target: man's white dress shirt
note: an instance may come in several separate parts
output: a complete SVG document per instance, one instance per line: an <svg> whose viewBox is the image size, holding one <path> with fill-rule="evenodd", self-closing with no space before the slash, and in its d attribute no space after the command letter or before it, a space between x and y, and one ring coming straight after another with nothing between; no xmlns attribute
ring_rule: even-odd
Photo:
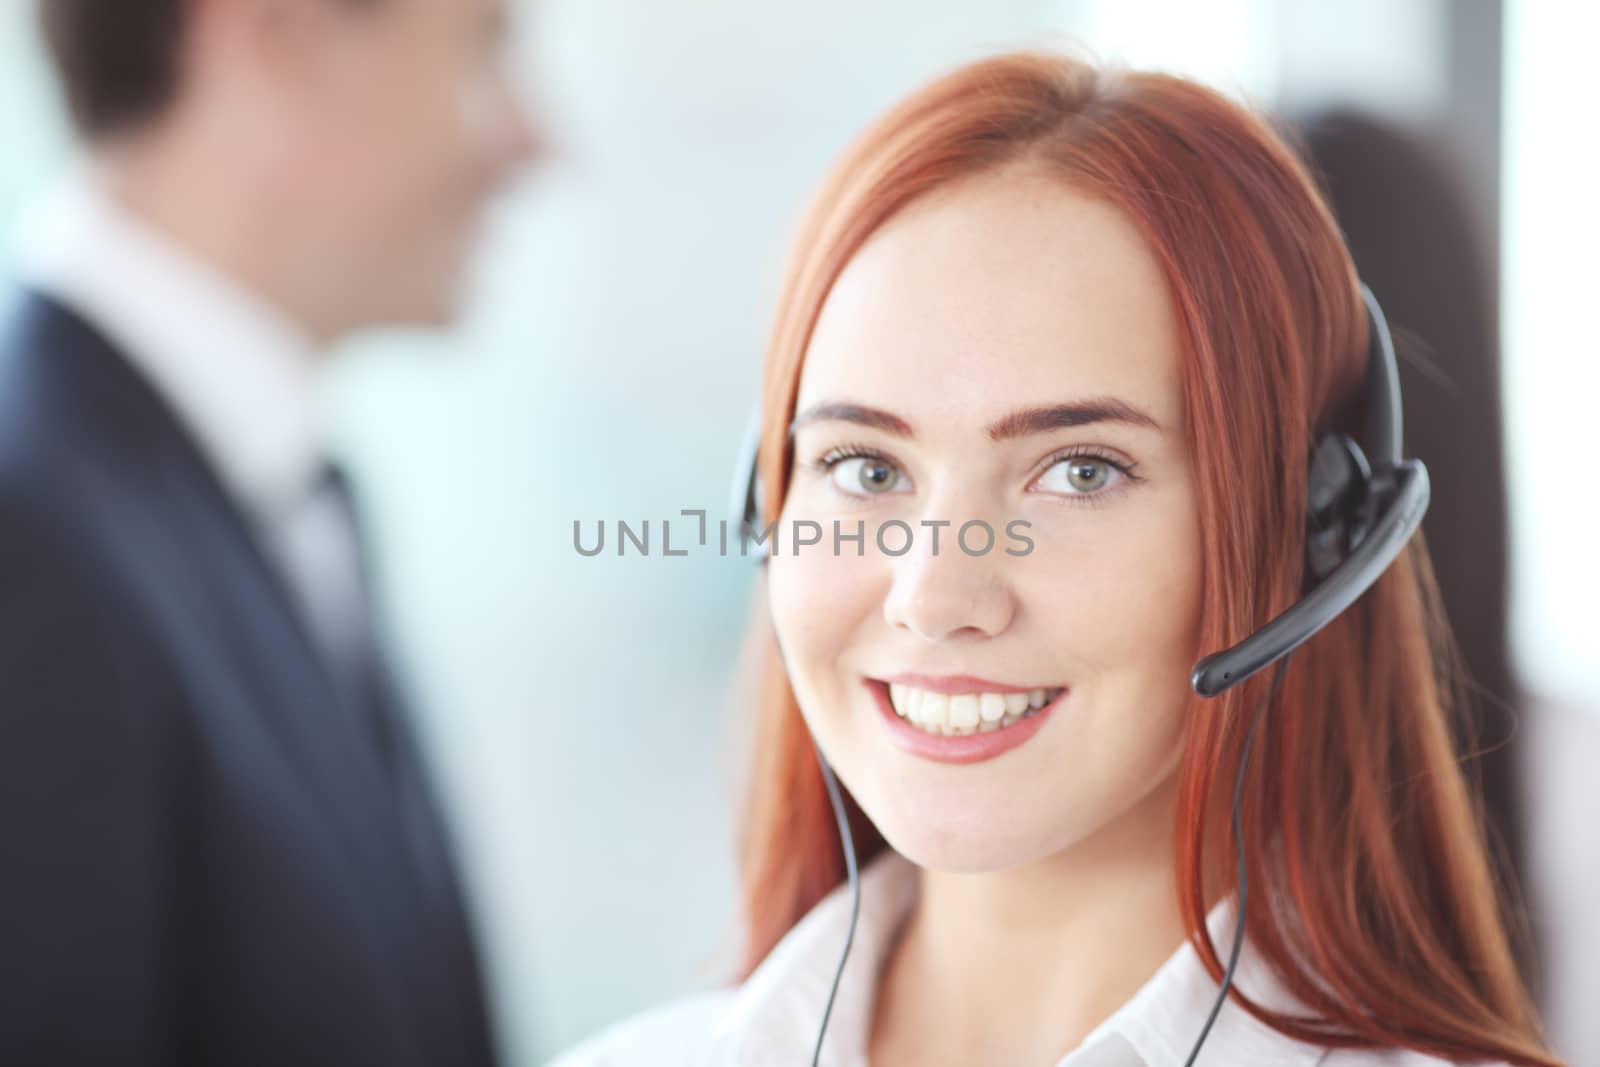
<svg viewBox="0 0 1600 1067"><path fill-rule="evenodd" d="M849 922L849 887L841 885L798 923L741 986L693 996L618 1023L559 1057L550 1067L800 1067L810 1063L820 1018ZM1103 1022L1053 1067L1182 1067L1214 1003L1219 988L1186 940L1126 1003ZM916 899L918 868L891 850L886 850L862 871L861 906L854 944L842 978L821 1057L823 1067L865 1067L878 976ZM1290 1040L1230 1001L1219 1013L1196 1063L1202 1067L1430 1067L1446 1062L1410 1051L1332 1051ZM1259 1004L1279 1010L1299 1009L1246 941L1233 982ZM1211 910L1206 923L1224 961L1233 944L1233 897L1227 897Z"/></svg>
<svg viewBox="0 0 1600 1067"><path fill-rule="evenodd" d="M19 258L20 282L68 306L109 338L173 410L255 532L271 563L278 568L322 649L338 670L366 656L369 637L360 580L359 547L347 513L326 482L316 384L318 353L312 341L289 318L119 205L86 169L54 191L25 222Z"/></svg>

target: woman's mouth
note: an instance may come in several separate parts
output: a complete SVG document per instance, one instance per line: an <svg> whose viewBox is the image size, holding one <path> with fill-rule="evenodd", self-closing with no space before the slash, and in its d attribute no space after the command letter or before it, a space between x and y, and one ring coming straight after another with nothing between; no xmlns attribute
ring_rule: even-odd
<svg viewBox="0 0 1600 1067"><path fill-rule="evenodd" d="M954 693L938 692L900 683L888 683L890 705L898 716L925 733L947 736L961 736L1007 728L1032 715L1053 701L1063 692L1063 688L1038 688L1026 691L989 691Z"/></svg>
<svg viewBox="0 0 1600 1067"><path fill-rule="evenodd" d="M1030 740L1070 691L1065 687L1024 689L967 677L933 677L917 675L883 679L863 679L891 741L909 754L939 762L963 764L988 760Z"/></svg>

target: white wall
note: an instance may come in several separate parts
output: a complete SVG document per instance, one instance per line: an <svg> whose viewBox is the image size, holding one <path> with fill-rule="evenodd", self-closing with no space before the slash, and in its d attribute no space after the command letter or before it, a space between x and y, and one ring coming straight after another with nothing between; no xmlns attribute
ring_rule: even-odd
<svg viewBox="0 0 1600 1067"><path fill-rule="evenodd" d="M1596 288L1600 283L1600 205L1595 184L1600 165L1594 110L1600 96L1593 79L1593 43L1600 35L1600 10L1593 5L1519 2L1508 5L1504 212L1503 220L1505 373L1511 485L1514 495L1513 611L1516 660L1525 677L1548 696L1600 710L1600 508L1595 492L1594 457L1597 398L1600 394L1600 323L1596 319Z"/></svg>

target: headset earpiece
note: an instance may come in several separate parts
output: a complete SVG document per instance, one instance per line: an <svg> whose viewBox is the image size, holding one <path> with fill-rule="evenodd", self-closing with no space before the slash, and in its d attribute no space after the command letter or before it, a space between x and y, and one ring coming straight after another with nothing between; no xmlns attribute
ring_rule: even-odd
<svg viewBox="0 0 1600 1067"><path fill-rule="evenodd" d="M1312 453L1307 485L1306 567L1310 578L1320 580L1333 571L1365 538L1372 520L1372 471L1365 455L1357 443L1345 434L1335 432L1323 435Z"/></svg>
<svg viewBox="0 0 1600 1067"><path fill-rule="evenodd" d="M754 542L761 529L761 517L764 513L764 493L758 470L758 456L761 428L761 412L758 404L747 423L731 488L728 512L736 527L740 541L740 551L746 545ZM757 557L760 563L765 563L767 557L764 551Z"/></svg>
<svg viewBox="0 0 1600 1067"><path fill-rule="evenodd" d="M1369 350L1364 392L1372 448L1367 452L1344 434L1330 433L1319 439L1313 451L1307 489L1306 564L1309 582L1301 598L1265 625L1229 649L1205 656L1193 667L1191 687L1202 696L1214 696L1234 686L1298 647L1338 616L1378 580L1403 549L1423 519L1430 497L1430 482L1424 465L1416 459L1402 459L1403 421L1397 362L1387 322L1374 295L1364 284L1360 289L1369 322Z"/></svg>

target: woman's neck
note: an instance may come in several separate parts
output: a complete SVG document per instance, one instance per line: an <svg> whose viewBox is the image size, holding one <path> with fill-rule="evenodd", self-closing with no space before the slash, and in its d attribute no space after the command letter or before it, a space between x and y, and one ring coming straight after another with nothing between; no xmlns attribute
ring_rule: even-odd
<svg viewBox="0 0 1600 1067"><path fill-rule="evenodd" d="M1185 939L1173 891L1172 824L1176 782L1175 775L1122 816L1071 848L1036 862L999 871L975 874L922 871L920 896L880 978L868 1053L873 1067L991 1062L1052 1065L1132 996Z"/></svg>

